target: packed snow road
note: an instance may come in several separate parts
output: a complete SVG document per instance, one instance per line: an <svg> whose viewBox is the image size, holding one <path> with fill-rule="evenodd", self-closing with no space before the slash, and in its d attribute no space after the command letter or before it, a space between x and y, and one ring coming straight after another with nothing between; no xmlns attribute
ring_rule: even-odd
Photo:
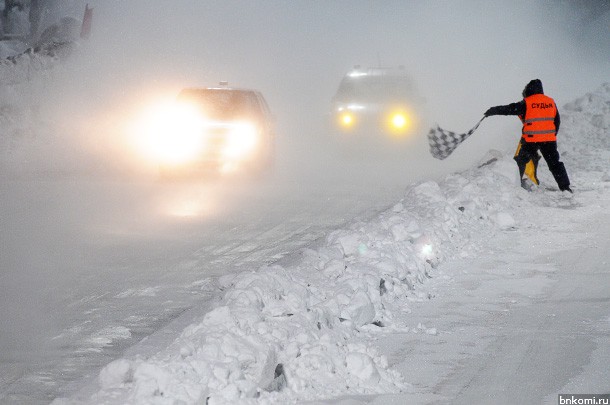
<svg viewBox="0 0 610 405"><path fill-rule="evenodd" d="M207 279L228 272L258 267L296 250L357 215L367 215L386 207L399 197L413 177L406 160L399 165L406 175L388 175L385 167L335 167L320 171L304 165L300 172L279 170L268 178L173 182L162 182L138 179L124 180L68 176L31 176L23 178L4 176L0 179L0 250L0 304L2 308L0 335L0 396L2 402L41 403L70 392L70 385L116 357L126 348L163 326L193 306L214 295L206 290ZM373 188L369 181L372 170L378 170Z"/></svg>
<svg viewBox="0 0 610 405"><path fill-rule="evenodd" d="M582 191L577 201L595 201L594 204L572 208L541 208L535 212L522 211L522 215L529 229L498 235L488 254L474 259L455 259L440 266L441 277L429 282L431 300L413 303L409 322L435 328L436 334L424 337L410 333L392 336L381 343L396 366L413 385L413 393L400 396L400 400L411 403L494 404L526 403L531 404L558 404L558 394L604 394L608 392L607 366L610 359L610 304L608 263L610 216L598 210L609 204L607 191ZM387 398L380 400L372 403L389 403Z"/></svg>

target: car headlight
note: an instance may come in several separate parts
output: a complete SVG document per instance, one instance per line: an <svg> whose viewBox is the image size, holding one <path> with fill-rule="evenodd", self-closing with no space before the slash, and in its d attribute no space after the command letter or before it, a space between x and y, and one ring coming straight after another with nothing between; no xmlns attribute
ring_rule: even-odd
<svg viewBox="0 0 610 405"><path fill-rule="evenodd" d="M338 122L340 126L346 129L351 128L355 125L356 121L356 117L354 113L350 111L344 111L338 114Z"/></svg>
<svg viewBox="0 0 610 405"><path fill-rule="evenodd" d="M391 121L394 128L399 129L404 129L408 124L408 118L406 114L400 113L396 113L391 117Z"/></svg>
<svg viewBox="0 0 610 405"><path fill-rule="evenodd" d="M134 130L139 148L142 154L157 162L174 164L183 163L197 156L203 146L202 142L203 120L198 110L192 105L180 103L172 103L157 106L143 113L136 125Z"/></svg>
<svg viewBox="0 0 610 405"><path fill-rule="evenodd" d="M203 146L202 141L202 132L203 128L202 119L198 112L186 106L177 106L177 110L170 112L167 123L159 128L161 132L158 137L158 153L161 159L169 163L183 163L195 158L200 152Z"/></svg>
<svg viewBox="0 0 610 405"><path fill-rule="evenodd" d="M230 126L224 150L224 157L230 159L236 159L244 157L255 150L258 147L260 139L259 132L256 127L256 126L250 123L238 123Z"/></svg>
<svg viewBox="0 0 610 405"><path fill-rule="evenodd" d="M390 123L394 129L401 130L408 129L409 127L410 121L409 117L406 113L402 112L395 112L390 115Z"/></svg>
<svg viewBox="0 0 610 405"><path fill-rule="evenodd" d="M390 132L397 135L403 135L409 132L413 129L414 124L413 117L409 112L400 110L401 111L391 111L387 116L387 124L386 125Z"/></svg>

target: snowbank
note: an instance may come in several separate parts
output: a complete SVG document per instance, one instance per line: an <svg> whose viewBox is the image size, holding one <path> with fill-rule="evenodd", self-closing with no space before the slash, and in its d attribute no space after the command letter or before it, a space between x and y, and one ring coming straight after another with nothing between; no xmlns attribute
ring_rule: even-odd
<svg viewBox="0 0 610 405"><path fill-rule="evenodd" d="M35 172L54 171L58 172L69 171L89 158L83 156L82 145L69 145L75 142L60 124L60 118L66 120L73 116L68 112L62 117L54 116L60 104L58 93L61 89L56 79L67 77L68 66L64 61L81 46L76 42L50 43L34 50L30 48L18 55L7 59L0 60L0 172L21 174ZM54 105L55 110L47 108Z"/></svg>
<svg viewBox="0 0 610 405"><path fill-rule="evenodd" d="M121 358L107 365L100 373L95 394L85 398L57 399L54 404L118 404L127 403L182 404L289 403L306 400L325 399L348 394L373 394L407 392L410 386L375 347L376 338L382 334L409 330L409 326L396 321L393 314L409 312L409 302L428 299L422 284L430 277L434 277L437 265L451 257L477 256L486 240L501 232L509 232L519 225L518 210L537 205L561 206L574 204L571 196L541 188L531 193L520 188L512 157L493 151L476 168L448 176L442 183L426 182L409 188L403 199L381 214L332 232L319 247L302 250L291 264L270 266L220 278L214 282L224 295L218 306L184 330L172 344L150 357ZM596 166L597 162L607 162L610 146L610 84L604 84L600 89L563 107L559 147L576 190L610 180L609 168ZM414 333L437 334L436 330L420 326L410 329ZM545 168L540 170L543 184L554 185ZM577 173L587 170L586 182Z"/></svg>
<svg viewBox="0 0 610 405"><path fill-rule="evenodd" d="M601 171L606 173L607 177L610 173L607 164L595 166L601 162L608 163L610 144L610 83L605 83L596 91L585 95L564 106L562 110L562 126L559 134L567 139L562 139L563 155L573 168L577 169Z"/></svg>
<svg viewBox="0 0 610 405"><path fill-rule="evenodd" d="M406 326L394 322L392 314L396 311L409 311L409 300L427 298L419 295L416 287L433 274L436 265L449 256L475 254L480 240L505 227L511 217L505 210L515 196L516 179L502 174L515 171L501 160L483 171L451 176L441 185L431 182L421 184L409 190L404 200L371 221L354 223L348 228L331 232L322 248L302 250L299 262L289 267L271 266L251 272L223 277L217 283L225 292L222 305L210 312L199 322L188 327L174 343L150 358L119 359L105 367L100 374L100 391L91 398L92 403L152 403L177 400L187 403L200 403L207 399L210 404L238 403L277 403L333 397L342 394L379 394L405 391L410 387L377 351L374 344L375 335L390 330L406 330ZM477 194L491 196L489 189L495 190L495 199L476 198Z"/></svg>
<svg viewBox="0 0 610 405"><path fill-rule="evenodd" d="M13 150L18 142L32 132L36 106L36 102L31 94L41 94L40 89L53 72L59 65L59 57L27 51L15 57L0 60L0 154L5 154Z"/></svg>

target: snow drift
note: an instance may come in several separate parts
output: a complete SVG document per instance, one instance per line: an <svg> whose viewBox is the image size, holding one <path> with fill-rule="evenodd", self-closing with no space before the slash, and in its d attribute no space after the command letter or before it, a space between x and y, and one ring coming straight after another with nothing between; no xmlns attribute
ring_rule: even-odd
<svg viewBox="0 0 610 405"><path fill-rule="evenodd" d="M0 170L21 173L35 171L45 167L50 160L56 168L65 167L65 163L58 163L66 160L66 152L61 156L55 156L59 150L57 144L66 144L56 136L48 135L45 131L49 126L49 117L45 117L41 110L42 98L54 98L51 84L55 78L66 73L66 65L64 61L80 48L80 44L75 41L54 42L50 41L36 48L28 48L19 54L0 60Z"/></svg>
<svg viewBox="0 0 610 405"><path fill-rule="evenodd" d="M300 251L282 263L219 278L211 281L221 294L218 305L183 331L169 346L160 348L155 355L117 359L103 368L95 385L69 399L57 399L53 404L179 403L183 404L288 403L306 400L326 399L342 395L408 392L411 386L388 363L376 346L376 337L396 331L436 334L436 329L403 324L393 314L409 312L409 302L428 299L425 288L426 278L435 277L436 268L447 259L480 255L484 241L501 232L510 232L520 225L519 211L540 206L577 207L579 189L603 186L610 181L610 173L604 164L610 156L610 84L604 84L599 89L562 107L562 125L559 135L559 149L571 177L576 197L548 189L556 186L544 164L539 171L542 187L530 193L521 188L512 155L491 151L475 168L448 176L441 182L424 182L408 188L403 199L375 217L355 221L345 228L336 230L315 246Z"/></svg>

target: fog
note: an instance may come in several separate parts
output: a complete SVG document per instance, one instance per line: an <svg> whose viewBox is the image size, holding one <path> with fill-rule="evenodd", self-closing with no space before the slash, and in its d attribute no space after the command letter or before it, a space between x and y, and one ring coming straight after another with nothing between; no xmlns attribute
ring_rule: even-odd
<svg viewBox="0 0 610 405"><path fill-rule="evenodd" d="M16 98L34 105L22 129L23 135L12 156L17 171L60 172L113 175L140 172L140 161L128 140L130 121L143 107L157 99L173 99L181 87L208 86L227 79L232 86L257 88L265 95L277 120L278 162L275 179L264 187L251 186L243 192L250 197L255 189L285 199L298 182L301 196L311 189L313 198L325 198L336 191L336 185L349 181L366 190L370 185L394 187L398 196L410 182L464 168L478 162L490 148L511 152L519 139L519 121L513 117L488 119L447 161L436 161L428 155L425 134L427 126L399 152L405 152L392 166L383 156L347 156L330 147L329 103L342 77L352 66L406 66L425 101L426 123L457 131L468 130L489 106L519 101L523 86L532 78L541 78L548 93L562 105L610 80L610 8L607 1L430 1L258 1L213 0L149 1L89 1L94 10L92 35L57 72L28 84ZM116 207L105 203L102 216L92 201L85 213L68 221L82 221L79 226L127 227L125 218L139 218L140 205L118 197ZM190 199L183 204L202 205L199 196L192 201L191 195L210 194L186 185L178 191L172 188L141 192L137 201L160 199L159 206L183 195ZM80 207L79 196L65 194L61 205ZM27 241L34 228L26 227L18 233ZM159 209L147 201L144 209L156 213ZM70 12L83 9L70 2ZM234 201L255 199L231 196ZM226 202L214 200L213 204L226 206ZM219 196L227 190L214 191Z"/></svg>
<svg viewBox="0 0 610 405"><path fill-rule="evenodd" d="M214 85L220 80L228 80L231 85L261 89L277 118L279 142L297 149L305 148L314 153L326 147L329 104L341 78L353 65L372 66L405 66L415 79L420 91L427 101L425 106L430 122L455 131L468 130L489 106L520 100L522 87L532 78L541 78L547 92L561 105L608 80L609 62L608 8L600 2L517 1L420 2L386 1L379 3L364 1L308 2L256 1L102 2L92 2L95 11L93 36L69 71L72 95L78 95L77 104L65 109L70 111L69 120L84 119L85 126L99 128L127 118L115 114L133 110L149 98L174 96L181 87ZM476 138L464 145L462 153L443 163L429 161L430 165L461 166L459 160L480 157L489 147L510 148L517 142L519 125L516 119L496 119L485 122Z"/></svg>
<svg viewBox="0 0 610 405"><path fill-rule="evenodd" d="M133 272L155 266L148 277L155 278L171 265L211 239L234 237L233 229L249 229L262 222L272 227L283 221L298 229L306 229L308 220L331 226L362 210L394 202L410 182L472 166L491 148L511 152L518 142L520 125L514 117L488 119L447 161L437 161L429 157L425 135L428 127L436 123L449 130L467 131L489 106L518 101L525 83L537 77L560 106L610 80L609 6L607 1L330 1L140 0L120 1L90 0L94 13L92 35L58 70L13 89L10 99L31 108L15 119L23 120L9 156L12 163L0 162L0 168L14 168L13 174L66 173L132 181L136 173L154 181L145 185L115 184L4 184L2 266L15 271L3 274L4 287L14 291L3 300L12 309L1 347L13 352L20 341L43 340L47 323L54 334L71 325L64 312L49 318L45 309L63 305L59 292L51 288L41 297L39 289L71 283L75 274L86 280L78 286L103 291L106 285L121 284L125 267ZM156 184L154 166L144 166L129 140L132 120L148 105L159 100L173 100L182 87L215 85L222 79L235 86L259 89L264 94L277 120L278 159L275 174L265 184L234 183L223 185ZM356 64L366 67L405 65L426 101L424 128L399 150L398 159L389 163L383 155L355 155L336 150L329 124L330 101L345 73ZM206 211L216 223L204 232L195 225L159 223L160 212L173 202ZM40 343L25 345L23 356ZM310 212L293 221L300 210ZM72 1L70 10L81 10ZM29 355L37 361L39 351ZM284 237L277 231L269 237Z"/></svg>
<svg viewBox="0 0 610 405"><path fill-rule="evenodd" d="M172 99L183 86L211 86L225 79L233 86L258 88L265 95L277 119L280 160L301 170L308 163L332 159L331 169L341 170L340 160L319 155L328 149L330 101L343 75L355 64L367 67L404 65L414 79L425 101L426 121L405 152L406 161L423 155L416 169L424 173L439 173L466 167L481 158L490 147L510 151L518 141L519 122L512 118L488 119L474 136L447 161L437 162L425 156L427 127L436 123L455 132L469 129L489 106L519 101L524 84L534 77L543 80L545 91L561 105L608 80L610 44L608 4L604 1L488 1L380 2L358 1L311 2L259 1L137 1L123 2L93 1L94 19L92 38L74 56L62 74L56 74L54 86L44 85L51 104L42 102L46 123L57 128L47 132L70 137L63 145L74 143L98 157L97 167L115 168L134 162L133 152L125 145L129 117L154 99Z"/></svg>

